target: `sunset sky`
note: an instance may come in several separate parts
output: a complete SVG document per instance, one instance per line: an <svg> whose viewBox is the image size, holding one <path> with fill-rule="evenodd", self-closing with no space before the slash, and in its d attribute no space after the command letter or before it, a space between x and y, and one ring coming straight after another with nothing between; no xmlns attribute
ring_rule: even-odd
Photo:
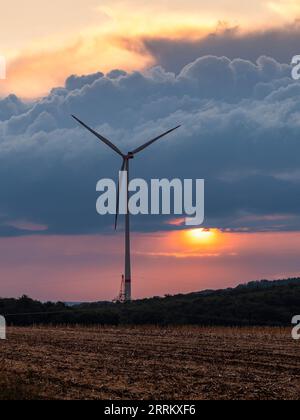
<svg viewBox="0 0 300 420"><path fill-rule="evenodd" d="M155 53L159 54L154 47L155 41L163 39L176 42L185 41L194 42L212 34L221 34L225 31L235 31L234 37L244 37L254 33L277 29L291 34L300 14L300 3L296 0L253 0L249 2L242 2L235 0L216 0L212 1L200 0L163 0L146 1L142 0L54 0L46 3L35 0L22 1L13 0L3 4L1 8L1 25L0 30L1 54L6 56L9 61L9 77L6 83L1 86L0 92L7 94L13 92L27 98L46 94L52 87L62 85L70 74L85 74L100 71L108 71L114 68L121 68L125 70L140 70L155 64L158 58ZM273 48L283 49L276 36L273 41ZM266 54L272 46L267 45Z"/></svg>
<svg viewBox="0 0 300 420"><path fill-rule="evenodd" d="M19 296L25 293L35 298L72 301L112 299L117 295L123 268L123 231L113 232L113 217L100 217L95 210L97 181L101 178L115 178L121 164L119 158L71 121L70 114L74 113L113 141L125 151L178 124L182 124L182 129L143 153L134 163L132 175L146 178L204 178L206 182L206 217L204 226L194 231L187 230L174 216L136 217L133 221L133 295L140 297L227 287L262 278L272 279L300 275L300 84L291 78L291 58L300 54L300 2L296 0L253 0L249 2L234 0L152 0L53 0L49 2L12 0L1 5L0 54L7 59L7 78L0 83L0 296Z"/></svg>

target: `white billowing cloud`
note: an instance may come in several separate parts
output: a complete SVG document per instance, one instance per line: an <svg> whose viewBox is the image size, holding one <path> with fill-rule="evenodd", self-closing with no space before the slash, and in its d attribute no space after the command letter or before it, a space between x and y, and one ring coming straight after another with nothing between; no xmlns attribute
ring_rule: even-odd
<svg viewBox="0 0 300 420"><path fill-rule="evenodd" d="M184 67L177 76L158 67L144 73L115 71L105 75L100 73L84 76L71 76L64 87L54 89L47 97L26 105L13 96L0 102L0 187L2 192L0 207L0 235L12 235L26 233L16 227L18 219L34 225L48 226L48 233L94 233L101 229L108 229L112 221L111 217L101 218L95 213L96 183L101 177L116 177L121 161L108 148L74 122L69 114L74 114L112 140L125 152L179 123L182 128L142 153L133 163L133 175L141 177L206 178L206 224L231 229L299 229L299 221L297 217L300 207L297 191L299 187L298 160L300 149L300 84L290 79L291 68L270 58L262 57L255 63L239 59L231 60L225 57L205 56ZM137 217L134 226L140 230L156 229L166 226L161 218ZM278 218L263 216L275 214L287 216Z"/></svg>
<svg viewBox="0 0 300 420"><path fill-rule="evenodd" d="M112 72L105 78L102 73L79 77L73 76L67 78L65 89L53 89L50 95L41 100L34 103L27 113L21 113L7 122L7 134L14 134L23 133L42 113L46 112L53 116L57 124L57 128L70 128L69 112L74 111L94 124L109 123L115 128L135 124L140 120L156 118L151 112L155 114L160 113L160 118L164 117L173 110L185 108L177 105L181 101L189 102L195 110L203 100L220 100L231 103L259 94L260 84L277 83L277 88L284 84L290 75L290 67L267 57L261 57L255 65L250 62L238 59L231 61L224 57L207 56L199 59L183 68L178 76L166 72L160 67L151 70L144 74L138 72L127 74L123 72ZM162 107L158 109L157 104L162 101L166 106L169 102L168 109Z"/></svg>
<svg viewBox="0 0 300 420"><path fill-rule="evenodd" d="M0 121L2 121L9 120L12 116L17 115L18 115L25 112L26 111L28 107L19 99L14 95L10 95L4 99L0 100Z"/></svg>
<svg viewBox="0 0 300 420"><path fill-rule="evenodd" d="M94 74L88 75L79 76L75 75L70 76L66 81L65 86L66 89L70 91L80 89L84 87L85 86L90 85L95 81L104 77L104 74L100 72Z"/></svg>

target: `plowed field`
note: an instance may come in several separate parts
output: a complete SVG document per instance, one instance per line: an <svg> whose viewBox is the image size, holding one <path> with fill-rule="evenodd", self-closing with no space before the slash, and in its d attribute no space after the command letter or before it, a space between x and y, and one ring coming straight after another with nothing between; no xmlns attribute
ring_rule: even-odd
<svg viewBox="0 0 300 420"><path fill-rule="evenodd" d="M69 399L168 399L172 400L205 399L300 399L300 367L298 358L300 350L300 342L292 341L290 329L258 328L247 329L182 327L165 329L152 327L120 328L70 328L66 327L52 328L9 328L8 339L0 342L0 399L10 398Z"/></svg>

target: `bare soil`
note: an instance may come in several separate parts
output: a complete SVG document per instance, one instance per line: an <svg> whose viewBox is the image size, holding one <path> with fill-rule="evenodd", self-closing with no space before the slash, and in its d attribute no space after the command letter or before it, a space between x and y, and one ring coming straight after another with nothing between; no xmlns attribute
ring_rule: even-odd
<svg viewBox="0 0 300 420"><path fill-rule="evenodd" d="M261 328L211 328L189 327L168 328L144 327L101 328L69 327L38 327L34 328L9 328L8 339L0 342L0 399L129 399L179 400L236 399L259 400L300 399L300 367L298 363L300 343L291 339L291 329Z"/></svg>

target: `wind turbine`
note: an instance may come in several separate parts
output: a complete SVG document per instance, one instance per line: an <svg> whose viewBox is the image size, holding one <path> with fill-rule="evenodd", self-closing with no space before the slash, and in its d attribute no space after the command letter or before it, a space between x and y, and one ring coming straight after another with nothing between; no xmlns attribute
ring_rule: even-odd
<svg viewBox="0 0 300 420"><path fill-rule="evenodd" d="M121 172L127 172L127 184L126 189L127 205L126 203L127 209L125 217L125 286L125 302L131 301L131 260L130 237L130 225L129 202L129 161L135 157L135 155L139 153L163 137L167 135L181 127L180 125L158 136L132 151L125 154L116 146L109 140L91 128L75 116L73 114L72 116L75 120L93 134L104 143L119 155L123 160L121 168ZM118 184L117 197L117 201L115 221L115 231L117 228L118 218L119 214L120 194L120 178Z"/></svg>

